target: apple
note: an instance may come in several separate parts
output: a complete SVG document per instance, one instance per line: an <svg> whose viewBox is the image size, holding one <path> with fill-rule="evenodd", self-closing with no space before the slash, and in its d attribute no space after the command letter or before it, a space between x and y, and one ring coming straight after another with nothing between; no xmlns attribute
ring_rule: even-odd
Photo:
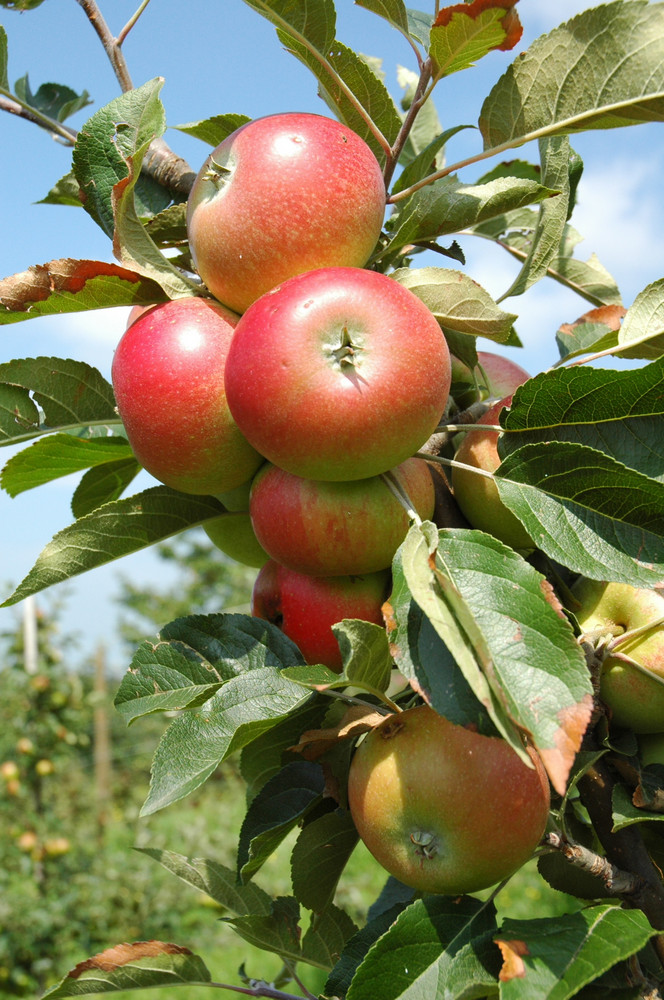
<svg viewBox="0 0 664 1000"><path fill-rule="evenodd" d="M347 126L324 116L306 113L283 113L260 118L241 126L214 149L199 171L187 201L187 226L190 249L199 275L213 295L236 312L244 312L253 301L289 277L317 268L332 266L364 266L378 242L385 214L386 192L380 165L368 145Z"/></svg>
<svg viewBox="0 0 664 1000"><path fill-rule="evenodd" d="M302 478L337 481L369 478L395 467L419 450L437 426L449 397L450 359L447 343L434 316L411 291L385 275L360 268L330 267L293 277L256 301L239 320L228 354L225 382L228 404L236 422L252 446L274 464Z"/></svg>
<svg viewBox="0 0 664 1000"><path fill-rule="evenodd" d="M577 604L570 605L582 632L596 639L607 635L613 637L608 648L609 654L602 664L600 679L600 697L610 710L612 719L617 725L629 728L638 733L664 733L664 593L615 582L602 582L581 578L571 589ZM638 663L639 667L619 658L622 653ZM631 637L627 633L640 628L645 630Z"/></svg>
<svg viewBox="0 0 664 1000"><path fill-rule="evenodd" d="M494 480L465 469L453 467L451 476L454 495L458 506L472 527L488 533L515 549L532 549L535 545L525 528L514 514L505 507L501 500ZM465 435L455 455L455 460L468 466L493 473L501 463L497 446L499 433L492 430L471 430ZM501 410L512 403L510 395L490 407L478 423L482 424L497 425Z"/></svg>
<svg viewBox="0 0 664 1000"><path fill-rule="evenodd" d="M0 776L7 781L15 779L19 777L19 768L15 761L8 760L1 763L0 766Z"/></svg>
<svg viewBox="0 0 664 1000"><path fill-rule="evenodd" d="M664 729L663 731L654 733L641 734L639 738L639 755L643 766L658 765L664 766Z"/></svg>
<svg viewBox="0 0 664 1000"><path fill-rule="evenodd" d="M252 615L265 619L278 626L300 649L306 661L311 664L322 664L339 673L342 668L341 654L331 626L347 618L364 620L383 626L382 606L389 593L391 574L386 570L359 576L314 577L294 571L269 559L259 572L253 589L251 605Z"/></svg>
<svg viewBox="0 0 664 1000"><path fill-rule="evenodd" d="M529 768L503 738L485 736L448 721L425 704L388 717L359 744L352 759L348 782L348 806L361 839L378 862L399 881L420 891L454 895L481 890L509 876L529 859L545 831L550 805L549 785L538 754L528 751L534 767Z"/></svg>
<svg viewBox="0 0 664 1000"><path fill-rule="evenodd" d="M260 568L270 558L257 539L248 511L230 511L206 522L202 525L208 537L218 549L235 560L251 567Z"/></svg>
<svg viewBox="0 0 664 1000"><path fill-rule="evenodd" d="M346 482L327 482L301 478L267 463L257 474L251 487L250 514L255 534L261 546L276 561L301 573L323 576L350 575L372 573L390 566L395 553L408 531L409 519L405 509L380 476ZM426 463L419 458L410 458L391 472L405 491L422 519L430 519L434 511L435 496L433 482Z"/></svg>
<svg viewBox="0 0 664 1000"><path fill-rule="evenodd" d="M38 775L42 777L48 776L53 774L55 770L53 762L47 758L42 758L35 763L35 770Z"/></svg>
<svg viewBox="0 0 664 1000"><path fill-rule="evenodd" d="M517 363L506 357L490 352L477 352L479 369L476 373L477 383L476 388L473 370L455 357L452 358L452 387L454 398L458 406L463 409L469 406L475 401L490 398L500 399L513 394L518 387L531 378L530 374Z"/></svg>
<svg viewBox="0 0 664 1000"><path fill-rule="evenodd" d="M124 333L115 351L112 366L112 381L119 413L132 448L139 462L158 480L174 489L193 494L215 494L234 489L251 477L263 460L238 429L229 411L224 390L224 368L237 317L225 308L206 299L193 296L157 305L142 313Z"/></svg>

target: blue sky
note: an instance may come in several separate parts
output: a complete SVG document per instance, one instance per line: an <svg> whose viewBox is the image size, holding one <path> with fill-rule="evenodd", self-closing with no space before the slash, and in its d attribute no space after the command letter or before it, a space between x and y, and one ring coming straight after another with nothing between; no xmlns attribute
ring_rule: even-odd
<svg viewBox="0 0 664 1000"><path fill-rule="evenodd" d="M253 117L288 110L327 112L307 71L283 50L272 27L240 0L153 0L125 44L124 51L135 86L163 75L162 99L172 126L226 112L240 112ZM577 253L584 258L594 251L617 279L627 305L646 284L661 277L664 254L664 206L660 195L664 130L659 124L575 136L573 144L586 163L573 222L585 238ZM69 168L70 153L41 130L7 114L0 114L0 278L57 257L113 259L108 240L82 210L35 204ZM28 72L32 89L51 80L91 94L94 104L68 122L78 128L88 115L119 94L117 83L99 42L76 0L46 0L36 11L21 14L2 10L0 21L8 33L10 82ZM127 310L120 309L37 319L3 328L0 361L43 354L84 359L109 376L114 346L124 329ZM15 498L0 492L0 580L3 596L25 575L48 540L71 521L69 501L75 482L65 480ZM145 583L163 579L163 567L149 550L90 573L67 585L70 594L64 627L83 633L85 650L103 641L116 668L124 666L113 637L114 594L118 572ZM533 373L552 363L553 335L561 322L573 320L585 307L581 300L550 282L542 282L524 296L507 301L505 307L519 314L518 329L526 348L512 354ZM405 41L384 22L347 0L337 0L339 38L360 52L382 56L387 85L398 100L397 64L413 67L412 53ZM492 53L475 69L452 77L439 88L436 104L444 126L476 122L483 99L516 53ZM507 289L515 273L515 264L494 246L466 241L467 272L496 296ZM518 8L526 32L519 48L591 4L569 0L522 0ZM172 130L165 137L196 169L206 156L207 146ZM117 32L136 8L137 0L100 0L112 30ZM456 160L479 148L479 136L468 130L454 139L447 156ZM0 610L0 631L11 626L21 610ZM537 151L525 149L518 154L535 160ZM465 175L469 181L485 169L481 166ZM10 457L11 449L2 449L0 462ZM431 0L419 0L421 9L431 6ZM146 474L138 485L153 484Z"/></svg>

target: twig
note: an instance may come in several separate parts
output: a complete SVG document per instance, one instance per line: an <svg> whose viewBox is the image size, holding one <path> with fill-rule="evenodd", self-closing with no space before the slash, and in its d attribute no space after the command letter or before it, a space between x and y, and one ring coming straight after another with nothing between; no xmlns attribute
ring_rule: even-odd
<svg viewBox="0 0 664 1000"><path fill-rule="evenodd" d="M125 58L121 50L121 43L112 34L95 0L77 0L97 34L105 50L123 92L134 89Z"/></svg>
<svg viewBox="0 0 664 1000"><path fill-rule="evenodd" d="M642 890L643 878L619 869L608 860L580 844L571 841L561 833L551 832L545 836L544 843L549 847L559 852L573 865L588 873L601 879L606 889L610 894L626 898L632 897Z"/></svg>
<svg viewBox="0 0 664 1000"><path fill-rule="evenodd" d="M148 5L151 0L143 0L137 10L127 22L123 28L118 34L116 40L118 46L121 46L129 33L136 23Z"/></svg>
<svg viewBox="0 0 664 1000"><path fill-rule="evenodd" d="M224 989L252 997L260 997L269 998L269 1000L303 1000L302 995L287 993L270 986L267 982L252 980L249 986L244 987L218 982L211 982L203 984L213 988Z"/></svg>

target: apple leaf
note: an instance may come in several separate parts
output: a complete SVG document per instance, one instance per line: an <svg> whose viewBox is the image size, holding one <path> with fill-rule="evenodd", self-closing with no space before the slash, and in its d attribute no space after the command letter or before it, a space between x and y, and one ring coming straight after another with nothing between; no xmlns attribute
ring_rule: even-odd
<svg viewBox="0 0 664 1000"><path fill-rule="evenodd" d="M403 0L355 0L356 5L370 11L375 14L382 17L403 34L407 36L409 35L408 13Z"/></svg>
<svg viewBox="0 0 664 1000"><path fill-rule="evenodd" d="M392 660L385 629L375 624L356 619L347 619L331 628L339 644L344 665L343 674L350 684L361 687L366 691L384 692L389 685L392 665Z"/></svg>
<svg viewBox="0 0 664 1000"><path fill-rule="evenodd" d="M56 182L45 197L37 202L37 204L48 204L69 206L82 208L82 202L80 198L78 182L71 171Z"/></svg>
<svg viewBox="0 0 664 1000"><path fill-rule="evenodd" d="M461 125L442 131L438 128L435 137L422 149L415 154L414 144L412 140L404 146L404 151L399 162L406 165L392 187L392 195L404 190L430 174L433 170L438 168L439 155L453 136L462 130L475 127L468 125ZM429 107L426 103L423 110ZM420 119L419 113L416 122Z"/></svg>
<svg viewBox="0 0 664 1000"><path fill-rule="evenodd" d="M27 73L14 83L14 92L18 98L26 104L52 119L61 122L85 107L93 103L87 91L83 91L81 96L65 85L52 83L41 84L36 93L32 93Z"/></svg>
<svg viewBox="0 0 664 1000"><path fill-rule="evenodd" d="M608 305L603 305L586 312L574 322L562 324L556 334L556 341L561 358L566 361L579 355L592 353L602 349L604 342L608 347L616 339L611 335L619 328L627 311L620 303Z"/></svg>
<svg viewBox="0 0 664 1000"><path fill-rule="evenodd" d="M80 438L68 434L58 433L39 440L12 457L6 464L0 476L0 484L12 496L67 475L111 462L133 460L133 466L139 467L126 438L113 436L109 437Z"/></svg>
<svg viewBox="0 0 664 1000"><path fill-rule="evenodd" d="M445 983L446 996L482 996L495 989L500 962L498 952L490 937L496 932L494 905L470 897L426 896L417 900L400 913L388 929L370 948L359 966L346 995L346 1000L374 1000L378 995L384 1000L412 999L438 996L440 984ZM447 993L448 982L458 985L460 977L464 982L464 989Z"/></svg>
<svg viewBox="0 0 664 1000"><path fill-rule="evenodd" d="M412 165L423 154L423 160L408 173L413 179L404 181L401 175L399 179L399 186L406 187L432 172L436 168L443 165L445 155L441 153L448 138L461 130L463 125L444 131L433 100L428 100L419 108L399 156L400 166ZM401 107L404 112L409 111L416 96L420 77L419 73L403 66L397 66L397 82L404 91L401 101Z"/></svg>
<svg viewBox="0 0 664 1000"><path fill-rule="evenodd" d="M211 976L202 959L185 947L161 941L146 941L116 945L80 963L66 975L60 983L42 996L51 1000L62 1000L69 997L155 987L159 986L172 987L186 983L203 985L211 982Z"/></svg>
<svg viewBox="0 0 664 1000"><path fill-rule="evenodd" d="M314 915L302 940L302 960L313 966L329 972L338 961L348 941L357 931L357 926L346 912L333 904L329 904L322 913Z"/></svg>
<svg viewBox="0 0 664 1000"><path fill-rule="evenodd" d="M594 449L571 442L544 442L523 446L505 458L495 474L500 498L524 525L538 547L554 560L574 571L596 580L612 580L642 587L662 586L664 579L664 483L655 481Z"/></svg>
<svg viewBox="0 0 664 1000"><path fill-rule="evenodd" d="M612 798L612 815L614 831L642 822L655 823L664 821L664 815L660 810L659 812L635 805L632 796L624 785L616 784L613 789ZM659 797L661 800L661 783L659 783Z"/></svg>
<svg viewBox="0 0 664 1000"><path fill-rule="evenodd" d="M7 35L5 29L0 24L0 88L7 92L9 91L8 70L8 54Z"/></svg>
<svg viewBox="0 0 664 1000"><path fill-rule="evenodd" d="M317 914L323 913L333 900L341 874L358 841L358 835L349 812L340 808L319 816L305 824L294 846L291 856L291 876L293 890L300 904Z"/></svg>
<svg viewBox="0 0 664 1000"><path fill-rule="evenodd" d="M518 16L513 9L516 0L466 0L465 4L460 3L442 8L434 21L430 36L431 44L429 54L432 61L435 78L440 78L470 67L492 50L513 48L520 39L522 31Z"/></svg>
<svg viewBox="0 0 664 1000"><path fill-rule="evenodd" d="M133 456L128 458L106 463L89 469L81 479L72 497L71 506L72 512L75 518L81 518L103 505L119 499L142 468Z"/></svg>
<svg viewBox="0 0 664 1000"><path fill-rule="evenodd" d="M373 916L369 915L367 923L349 939L343 952L333 969L325 985L323 996L345 997L358 967L373 944L386 933L396 918L410 902L412 898L412 889L408 899L396 901Z"/></svg>
<svg viewBox="0 0 664 1000"><path fill-rule="evenodd" d="M328 699L312 698L301 707L273 726L269 731L255 739L241 750L239 767L246 786L246 798L249 803L270 778L276 774L287 761L295 759L294 748L303 732L320 726L329 707Z"/></svg>
<svg viewBox="0 0 664 1000"><path fill-rule="evenodd" d="M486 149L520 145L531 138L565 134L599 128L611 128L664 119L664 8L661 4L625 3L620 0L581 13L536 41L516 59L490 92L482 107L479 123Z"/></svg>
<svg viewBox="0 0 664 1000"><path fill-rule="evenodd" d="M455 269L427 267L423 268L399 268L391 274L394 279L409 289L422 300L445 330L451 330L474 336L480 336L502 343L508 340L517 316L500 309L486 290L465 274Z"/></svg>
<svg viewBox="0 0 664 1000"><path fill-rule="evenodd" d="M242 883L249 881L294 827L301 823L308 812L321 800L325 786L324 775L320 764L300 760L288 763L266 783L250 803L240 830L237 860L237 876Z"/></svg>
<svg viewBox="0 0 664 1000"><path fill-rule="evenodd" d="M154 848L135 848L140 852L150 857L188 885L199 891L208 895L232 914L239 916L248 914L269 915L272 902L271 897L254 882L242 885L237 882L236 872L215 861L199 858L191 859L177 853Z"/></svg>
<svg viewBox="0 0 664 1000"><path fill-rule="evenodd" d="M9 606L52 585L154 544L223 512L223 506L212 497L185 495L161 485L144 491L131 497L108 503L86 515L56 534L42 551L33 567L14 592L0 607Z"/></svg>
<svg viewBox="0 0 664 1000"><path fill-rule="evenodd" d="M479 666L493 696L489 712L499 729L505 728L502 716L528 734L539 752L555 789L563 795L570 770L592 712L592 687L586 662L560 604L544 578L513 550L483 532L465 529L440 529L429 586L438 609L447 604L463 631L456 635L440 613L432 621L473 688L473 672ZM416 541L415 530L404 544L404 567L408 567L406 552ZM419 576L412 596L419 601L424 590ZM467 629L462 611L474 623L475 635ZM467 674L469 652L475 663Z"/></svg>
<svg viewBox="0 0 664 1000"><path fill-rule="evenodd" d="M96 369L83 362L67 359L40 357L10 361L0 365L0 444L13 444L58 430L66 430L90 437L96 434L106 434L109 427L119 426L112 387Z"/></svg>
<svg viewBox="0 0 664 1000"><path fill-rule="evenodd" d="M129 269L110 263L86 260L60 259L41 265L34 265L27 270L0 280L0 325L17 322L46 315L58 314L127 305L146 305L167 300L167 296L160 284Z"/></svg>
<svg viewBox="0 0 664 1000"><path fill-rule="evenodd" d="M213 671L224 681L198 711L188 712L176 718L162 738L154 757L150 789L142 814L148 815L182 798L200 786L227 756L245 746L304 704L311 695L286 677L283 668L302 661L299 651L274 625L247 616L212 615L181 619L161 632L161 641L140 665L140 671L127 674L118 692L115 704L128 720L161 708L184 681L184 698L188 697L188 670L197 670L192 678L196 687L200 684L201 671L207 666L214 685ZM167 677L165 690L157 686L165 675L162 663L168 665L175 656L177 671ZM167 652L161 649L162 644L175 647ZM199 701L198 692L194 690L194 700Z"/></svg>
<svg viewBox="0 0 664 1000"><path fill-rule="evenodd" d="M637 909L623 909L610 904L601 904L559 917L539 918L528 920L505 919L496 938L503 955L503 968L501 974L501 996L508 1000L565 1000L577 995L584 985L590 983L620 961L638 952L657 932L651 927L645 914Z"/></svg>
<svg viewBox="0 0 664 1000"><path fill-rule="evenodd" d="M601 451L624 465L664 484L664 443L661 432L661 422L664 415L664 358L638 369L618 371L577 366L540 374L520 387L514 397L509 411L504 411L501 418L506 431L499 439L499 453L503 458L526 444L553 441L570 441Z"/></svg>
<svg viewBox="0 0 664 1000"><path fill-rule="evenodd" d="M291 965L303 960L300 939L301 934L299 905L293 897L279 897L271 901L270 913L265 915L256 915L252 914L222 919L230 926L246 941L260 949L278 954L286 962Z"/></svg>
<svg viewBox="0 0 664 1000"><path fill-rule="evenodd" d="M401 549L392 563L393 589L388 603L387 628L391 650L398 668L414 690L439 713L458 725L469 726L486 735L496 735L496 729L485 706L477 697L453 656L429 618L413 598L404 573Z"/></svg>
<svg viewBox="0 0 664 1000"><path fill-rule="evenodd" d="M251 121L251 117L238 113L229 113L214 116L208 119L183 124L178 126L174 126L177 130L194 137L214 147L243 125Z"/></svg>
<svg viewBox="0 0 664 1000"><path fill-rule="evenodd" d="M483 184L473 185L462 184L457 177L448 176L423 187L396 203L396 209L387 226L391 235L389 244L376 258L389 263L407 246L430 243L443 235L461 232L465 229L512 210L534 204L559 193L529 179L514 177L498 178Z"/></svg>
<svg viewBox="0 0 664 1000"><path fill-rule="evenodd" d="M638 294L628 311L617 335L617 344L613 353L625 358L658 359L664 355L664 278L649 285Z"/></svg>

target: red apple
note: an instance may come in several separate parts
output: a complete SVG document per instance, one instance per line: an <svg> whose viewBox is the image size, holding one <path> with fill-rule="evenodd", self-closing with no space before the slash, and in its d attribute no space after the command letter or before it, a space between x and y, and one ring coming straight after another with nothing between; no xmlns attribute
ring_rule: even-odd
<svg viewBox="0 0 664 1000"><path fill-rule="evenodd" d="M138 317L126 331L117 346L112 365L112 380L118 408L129 441L139 462L158 480L175 489L192 494L214 494L233 489L248 480L263 461L238 429L229 411L224 391L224 368L237 317L218 304L202 298L193 297L174 300L151 308Z"/></svg>
<svg viewBox="0 0 664 1000"><path fill-rule="evenodd" d="M340 673L342 666L341 654L331 626L346 618L365 620L383 626L381 607L388 594L391 576L388 570L361 576L314 577L298 573L270 560L263 566L257 577L252 596L252 614L276 624L300 649L306 661L311 664L323 664Z"/></svg>
<svg viewBox="0 0 664 1000"><path fill-rule="evenodd" d="M289 277L316 268L340 265L362 267L371 255L380 234L385 211L386 192L380 165L366 143L345 125L326 117L307 113L285 113L259 118L240 127L217 146L200 169L188 199L187 224L190 247L196 268L210 291L222 302L241 313L256 299Z"/></svg>
<svg viewBox="0 0 664 1000"><path fill-rule="evenodd" d="M351 764L348 783L349 808L361 839L380 864L401 882L421 891L456 895L480 890L501 881L528 861L545 830L549 809L549 788L544 768L537 754L529 752L534 767L529 769L504 739L486 736L452 723L424 705L388 717L359 744Z"/></svg>
<svg viewBox="0 0 664 1000"><path fill-rule="evenodd" d="M571 590L578 604L571 607L583 632L593 639L609 638L608 656L603 660L600 677L600 697L610 710L613 721L638 733L664 733L664 594L655 590L643 589L616 582L601 582L581 578ZM635 661L639 666L622 659L621 654ZM628 635L633 629L644 629L635 635Z"/></svg>
<svg viewBox="0 0 664 1000"><path fill-rule="evenodd" d="M275 465L304 478L339 481L368 478L395 467L418 450L437 426L449 397L450 361L447 343L433 315L411 291L383 274L356 268L322 268L290 279L254 303L238 322L226 365L226 391L231 413L250 443Z"/></svg>
<svg viewBox="0 0 664 1000"><path fill-rule="evenodd" d="M394 554L406 535L409 525L409 515L380 476L347 482L324 482L298 477L268 463L255 477L251 490L250 511L253 528L260 543L274 560L301 573L324 576L364 574L390 567ZM412 457L391 472L407 494L422 519L430 519L433 513L435 498L433 482L426 463Z"/></svg>
<svg viewBox="0 0 664 1000"><path fill-rule="evenodd" d="M500 499L494 480L455 466L452 470L452 483L455 499L464 516L473 527L488 533L515 549L533 549L533 542L525 528L514 514L506 508ZM492 430L471 430L464 437L456 453L455 460L468 466L493 473L501 463L497 446L499 433ZM512 397L508 396L491 407L480 420L480 424L498 425L499 414L504 407L510 405Z"/></svg>

